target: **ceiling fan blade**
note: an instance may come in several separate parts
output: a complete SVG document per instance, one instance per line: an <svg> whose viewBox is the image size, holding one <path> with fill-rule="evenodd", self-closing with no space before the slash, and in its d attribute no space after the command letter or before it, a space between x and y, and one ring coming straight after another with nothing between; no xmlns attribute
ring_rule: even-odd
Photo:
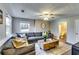
<svg viewBox="0 0 79 59"><path fill-rule="evenodd" d="M50 14L50 16L54 15L55 14Z"/></svg>
<svg viewBox="0 0 79 59"><path fill-rule="evenodd" d="M56 16L66 16L71 15L73 14L53 14Z"/></svg>
<svg viewBox="0 0 79 59"><path fill-rule="evenodd" d="M54 18L56 17L52 17L50 18Z"/></svg>
<svg viewBox="0 0 79 59"><path fill-rule="evenodd" d="M37 16L44 16L42 14L38 14Z"/></svg>

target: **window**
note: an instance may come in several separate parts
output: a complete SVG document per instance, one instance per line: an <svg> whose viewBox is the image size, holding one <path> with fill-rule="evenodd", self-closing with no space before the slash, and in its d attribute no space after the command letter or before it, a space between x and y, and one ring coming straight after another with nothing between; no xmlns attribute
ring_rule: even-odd
<svg viewBox="0 0 79 59"><path fill-rule="evenodd" d="M11 20L7 15L6 17L6 36L12 35L11 34Z"/></svg>
<svg viewBox="0 0 79 59"><path fill-rule="evenodd" d="M30 26L30 24L28 23L20 23L20 31L23 32L29 32Z"/></svg>

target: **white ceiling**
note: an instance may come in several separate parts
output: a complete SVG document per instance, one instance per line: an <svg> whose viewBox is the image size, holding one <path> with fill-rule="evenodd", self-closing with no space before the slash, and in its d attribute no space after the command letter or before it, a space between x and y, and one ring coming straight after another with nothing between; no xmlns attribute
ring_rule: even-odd
<svg viewBox="0 0 79 59"><path fill-rule="evenodd" d="M25 18L34 19L38 19L39 18L37 14L38 13L42 13L44 11L50 11L50 13L56 14L55 17L56 18L57 18L60 17L58 18L64 17L77 16L79 15L79 4L75 3L77 4L73 4L69 3L71 4L63 3L64 4L60 3L15 3L17 4L11 3L9 4L8 2L7 4L3 4L4 6L11 15L11 16L16 17ZM21 12L22 8L25 12L23 13Z"/></svg>

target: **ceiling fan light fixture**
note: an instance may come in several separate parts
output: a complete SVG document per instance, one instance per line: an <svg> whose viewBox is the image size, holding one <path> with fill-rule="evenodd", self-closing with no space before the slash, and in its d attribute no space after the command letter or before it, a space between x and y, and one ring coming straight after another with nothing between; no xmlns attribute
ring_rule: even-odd
<svg viewBox="0 0 79 59"><path fill-rule="evenodd" d="M48 14L50 13L45 11L41 14Z"/></svg>
<svg viewBox="0 0 79 59"><path fill-rule="evenodd" d="M45 20L49 20L46 16L44 19Z"/></svg>

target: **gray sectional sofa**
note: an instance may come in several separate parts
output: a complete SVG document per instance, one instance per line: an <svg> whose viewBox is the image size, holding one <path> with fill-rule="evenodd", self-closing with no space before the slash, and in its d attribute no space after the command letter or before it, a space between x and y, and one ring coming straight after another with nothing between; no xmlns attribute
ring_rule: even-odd
<svg viewBox="0 0 79 59"><path fill-rule="evenodd" d="M38 41L38 40L42 40L43 39L44 41L44 38L42 34L42 32L32 32L28 33L17 33L17 36L20 37L22 37L20 36L25 34L25 36L27 39L29 43L34 43Z"/></svg>
<svg viewBox="0 0 79 59"><path fill-rule="evenodd" d="M12 41L14 37L14 36L10 37L4 44L1 51L1 54L6 55L35 55L35 43L39 40L44 40L44 37L42 36L42 32L32 32L28 33L16 33L17 35L15 36L19 37L24 37L28 40L29 46L24 47L22 48L18 48L20 49L14 48L14 47L12 43ZM49 35L49 37L50 37L50 36Z"/></svg>
<svg viewBox="0 0 79 59"><path fill-rule="evenodd" d="M27 38L25 39L28 39L29 44L30 45L22 48L17 48L19 49L14 48L13 43L12 45L12 41L14 37L14 36L10 37L4 44L2 48L1 53L3 55L35 55L35 42L36 42L41 39L43 39L42 32L38 32L34 33L35 32L31 33L16 33L18 34L15 36L19 37L23 37L23 36ZM23 35L25 34L25 36Z"/></svg>
<svg viewBox="0 0 79 59"><path fill-rule="evenodd" d="M42 36L42 32L34 32L32 33L27 33L26 35L29 43L34 43L38 41L39 40L44 40L44 37Z"/></svg>
<svg viewBox="0 0 79 59"><path fill-rule="evenodd" d="M25 47L19 48L18 49L13 46L12 42L14 37L13 36L11 37L2 45L1 54L4 55L35 55L35 44L29 44L29 45Z"/></svg>

